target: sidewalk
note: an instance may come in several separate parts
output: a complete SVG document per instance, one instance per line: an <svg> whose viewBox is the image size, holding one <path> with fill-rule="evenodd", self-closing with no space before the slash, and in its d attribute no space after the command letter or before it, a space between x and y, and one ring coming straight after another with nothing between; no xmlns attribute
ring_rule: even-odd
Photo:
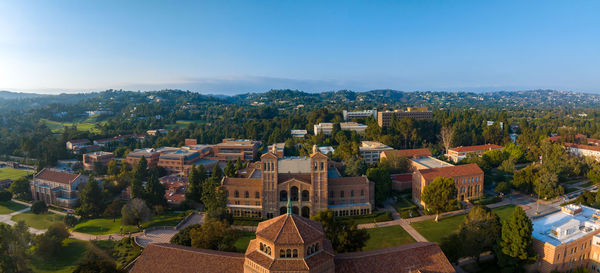
<svg viewBox="0 0 600 273"><path fill-rule="evenodd" d="M15 199L12 199L11 201L30 207L32 206L32 204ZM52 209L49 208L48 211L53 213L62 215L66 215L66 213L64 212L59 211Z"/></svg>

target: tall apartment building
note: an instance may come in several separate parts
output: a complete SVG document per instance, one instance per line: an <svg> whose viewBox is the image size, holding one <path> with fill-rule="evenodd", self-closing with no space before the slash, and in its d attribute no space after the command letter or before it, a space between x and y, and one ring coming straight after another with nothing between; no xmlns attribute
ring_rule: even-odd
<svg viewBox="0 0 600 273"><path fill-rule="evenodd" d="M341 122L340 125L341 130L348 131L354 131L360 134L364 134L365 131L367 127L366 125L357 123L355 122ZM333 123L320 123L314 125L314 134L316 135L320 134L331 135L331 134L333 130Z"/></svg>
<svg viewBox="0 0 600 273"><path fill-rule="evenodd" d="M258 151L262 143L258 141L246 139L235 139L232 138L228 139L224 139L221 143L214 145L213 149L214 153L214 158L211 159L222 161L236 160L239 158L244 161L251 161L255 159L258 155Z"/></svg>
<svg viewBox="0 0 600 273"><path fill-rule="evenodd" d="M454 179L456 187L458 191L457 198L460 201L479 198L483 196L484 178L484 172L479 168L477 164L465 164L467 165L448 166L444 167L420 169L415 170L413 174L412 196L414 203L423 206L425 206L421 199L421 195L425 187L431 183L436 177L449 177Z"/></svg>
<svg viewBox="0 0 600 273"><path fill-rule="evenodd" d="M380 158L380 154L384 151L389 150L393 150L393 148L386 145L382 143L374 141L361 141L361 147L359 147L359 151L362 158L365 163L369 164L373 164L379 162Z"/></svg>
<svg viewBox="0 0 600 273"><path fill-rule="evenodd" d="M380 127L389 127L394 116L398 119L407 118L413 118L418 120L423 119L432 119L432 112L425 107L408 107L406 111L397 110L391 111L382 111L378 112L378 116L377 120Z"/></svg>
<svg viewBox="0 0 600 273"><path fill-rule="evenodd" d="M30 186L33 200L39 200L43 201L47 204L70 208L75 207L79 201L79 194L78 187L81 183L85 183L88 181L88 177L84 175L68 173L46 168L45 168L34 176L30 182Z"/></svg>
<svg viewBox="0 0 600 273"><path fill-rule="evenodd" d="M567 272L582 267L590 269L593 272L600 272L600 210L580 205L570 204L561 208L561 211L540 217L532 221L533 227L533 247L538 255L538 259L535 265L535 269L541 273L547 273L555 271L562 272Z"/></svg>
<svg viewBox="0 0 600 273"><path fill-rule="evenodd" d="M504 148L498 145L492 144L484 144L486 145L466 146L462 146L454 148L449 149L446 156L455 163L457 163L463 159L469 156L482 156L484 152L494 150L501 150Z"/></svg>
<svg viewBox="0 0 600 273"><path fill-rule="evenodd" d="M108 162L114 159L114 154L110 152L98 151L99 152L95 152L84 154L83 157L83 165L84 169L89 170L93 170L95 165L95 164L99 163L105 166L109 163Z"/></svg>
<svg viewBox="0 0 600 273"><path fill-rule="evenodd" d="M223 177L222 184L226 191L228 201L227 208L234 216L271 218L286 213L288 199L292 204L292 213L306 217L315 215L317 211L328 209L334 212L336 216L362 215L371 213L374 202L374 183L368 180L366 176L356 177L341 177L339 171L332 166L325 155L319 152L317 148L313 146L313 154L309 157L289 157L279 158L271 152L262 155L260 161L251 165L244 177Z"/></svg>
<svg viewBox="0 0 600 273"><path fill-rule="evenodd" d="M371 116L376 119L377 119L377 110L373 109L373 110L352 111L343 110L343 119L345 120L349 120L355 118L367 118Z"/></svg>

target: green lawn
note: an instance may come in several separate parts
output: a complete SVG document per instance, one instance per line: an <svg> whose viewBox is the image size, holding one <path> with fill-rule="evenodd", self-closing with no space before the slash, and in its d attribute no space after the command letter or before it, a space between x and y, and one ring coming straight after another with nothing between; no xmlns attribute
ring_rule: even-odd
<svg viewBox="0 0 600 273"><path fill-rule="evenodd" d="M445 218L441 218L438 223L435 223L434 220L429 220L410 224L422 235L428 240L434 242L440 243L442 238L458 230L460 226L464 223L464 220L467 214L463 214ZM507 219L514 209L514 205L507 205L501 207L495 208L492 210L503 220Z"/></svg>
<svg viewBox="0 0 600 273"><path fill-rule="evenodd" d="M369 233L370 237L363 249L364 251L390 247L405 244L412 243L416 241L400 226L390 226L388 227L383 227L379 228L367 229L368 234Z"/></svg>
<svg viewBox="0 0 600 273"><path fill-rule="evenodd" d="M24 221L27 225L36 229L47 229L52 223L57 222L63 222L64 216L62 215L54 214L49 212L42 214L35 214L30 211L18 214L12 217L11 220L16 221L14 222L20 221Z"/></svg>
<svg viewBox="0 0 600 273"><path fill-rule="evenodd" d="M245 252L249 244L250 240L255 239L256 237L254 232L244 231L239 231L239 236L240 236L236 242L235 243L236 252L243 253Z"/></svg>
<svg viewBox="0 0 600 273"><path fill-rule="evenodd" d="M27 176L28 172L26 170L10 168L0 168L0 180L10 179L14 181L18 179L19 178ZM30 171L29 171L30 174L34 172Z"/></svg>
<svg viewBox="0 0 600 273"><path fill-rule="evenodd" d="M64 126L71 126L76 125L78 131L84 131L95 133L100 133L100 131L95 128L96 124L103 124L107 121L98 121L99 115L95 115L86 119L72 122L59 122L46 119L41 119L42 123L43 122L50 128L53 133L62 133L64 130Z"/></svg>
<svg viewBox="0 0 600 273"><path fill-rule="evenodd" d="M373 223L380 222L390 221L393 220L389 212L385 211L380 211L372 214L355 216L339 217L338 218L351 221L357 224Z"/></svg>
<svg viewBox="0 0 600 273"><path fill-rule="evenodd" d="M203 121L197 120L177 120L176 123L172 124L169 124L165 125L165 129L169 129L180 128L186 128L190 125L188 124L196 123L200 123Z"/></svg>
<svg viewBox="0 0 600 273"><path fill-rule="evenodd" d="M27 206L17 203L10 201L6 201L4 202L0 202L0 215L5 214L9 214L13 212L21 210L27 208Z"/></svg>
<svg viewBox="0 0 600 273"><path fill-rule="evenodd" d="M118 233L120 232L121 222L121 218L117 218L113 222L113 218L98 218L94 219L84 220L78 223L73 229L73 231L78 232L95 235L102 235ZM182 213L168 213L155 216L148 222L142 225L142 228L146 228L158 226L176 226L186 215ZM138 230L136 226L126 225L122 227L124 233L137 232Z"/></svg>
<svg viewBox="0 0 600 273"><path fill-rule="evenodd" d="M139 247L131 238L125 238L119 241L111 241L107 240L97 241L91 242L104 251L114 259L119 269L127 265L132 261L138 256L140 255L144 248Z"/></svg>
<svg viewBox="0 0 600 273"><path fill-rule="evenodd" d="M410 218L420 216L416 205L411 202L409 197L405 194L403 195L397 195L396 197L397 201L393 204L392 203L393 206L403 219Z"/></svg>
<svg viewBox="0 0 600 273"><path fill-rule="evenodd" d="M70 273L76 268L78 260L84 255L89 245L90 242L73 239L66 239L63 243L63 248L60 252L57 257L48 258L44 258L34 255L30 265L32 270L37 273L44 273L48 272L59 273Z"/></svg>

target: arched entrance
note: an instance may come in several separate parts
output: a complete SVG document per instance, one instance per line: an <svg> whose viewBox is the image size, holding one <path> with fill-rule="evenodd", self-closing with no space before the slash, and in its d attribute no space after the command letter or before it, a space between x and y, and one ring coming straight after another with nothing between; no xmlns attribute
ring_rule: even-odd
<svg viewBox="0 0 600 273"><path fill-rule="evenodd" d="M280 215L283 215L287 213L287 208L285 207L281 207L280 210Z"/></svg>
<svg viewBox="0 0 600 273"><path fill-rule="evenodd" d="M297 206L293 206L295 207L292 207L292 213L296 215L299 215L299 208Z"/></svg>
<svg viewBox="0 0 600 273"><path fill-rule="evenodd" d="M302 212L301 215L302 217L309 218L310 216L310 208L305 206L303 206L301 212Z"/></svg>

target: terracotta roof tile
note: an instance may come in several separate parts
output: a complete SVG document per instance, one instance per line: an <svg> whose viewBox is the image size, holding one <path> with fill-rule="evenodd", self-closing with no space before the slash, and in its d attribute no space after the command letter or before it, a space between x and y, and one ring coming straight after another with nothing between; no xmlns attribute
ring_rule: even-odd
<svg viewBox="0 0 600 273"><path fill-rule="evenodd" d="M60 183L65 184L69 184L71 183L80 176L79 174L75 174L64 172L44 168L44 169L37 174L36 174L34 178L44 180Z"/></svg>
<svg viewBox="0 0 600 273"><path fill-rule="evenodd" d="M484 144L486 145L466 146L462 146L454 148L449 149L449 150L459 152L472 152L488 150L497 149L502 149L503 147L498 145L492 144Z"/></svg>
<svg viewBox="0 0 600 273"><path fill-rule="evenodd" d="M564 145L565 147L581 149L581 150L585 150L600 151L600 146L582 145L581 144L565 143Z"/></svg>
<svg viewBox="0 0 600 273"><path fill-rule="evenodd" d="M410 158L423 157L430 156L432 155L430 150L426 148L422 148L418 149L414 149L396 150L389 150L383 151L386 157L400 157L402 156Z"/></svg>
<svg viewBox="0 0 600 273"><path fill-rule="evenodd" d="M311 184L311 175L309 174L285 173L278 173L278 183L282 183L287 181L291 179L296 179L303 182Z"/></svg>
<svg viewBox="0 0 600 273"><path fill-rule="evenodd" d="M483 170L481 170L477 164L467 164L463 165L459 165L446 167L427 169L423 169L417 171L421 173L421 175L427 180L431 180L437 177L455 177L473 175L483 175Z"/></svg>
<svg viewBox="0 0 600 273"><path fill-rule="evenodd" d="M218 273L243 272L244 254L201 249L168 244L150 244L144 250L137 260L130 272L135 273L168 273L172 272L185 273Z"/></svg>
<svg viewBox="0 0 600 273"><path fill-rule="evenodd" d="M229 185L242 185L240 186L249 185L255 185L263 187L262 186L262 179L246 178L245 178L225 177L223 180L222 185L226 186Z"/></svg>
<svg viewBox="0 0 600 273"><path fill-rule="evenodd" d="M347 177L329 178L327 182L331 185L349 185L364 184L369 182L369 181L366 176L361 176L357 177Z"/></svg>
<svg viewBox="0 0 600 273"><path fill-rule="evenodd" d="M364 272L377 273L383 273L396 272L400 273L417 272L433 272L446 273L455 272L454 268L447 259L437 244L421 242L388 248L370 251L347 253L338 254L335 258L335 272L340 273L360 273Z"/></svg>
<svg viewBox="0 0 600 273"><path fill-rule="evenodd" d="M294 215L289 215L285 214L269 220L259 223L256 233L256 237L261 237L268 241L284 244L297 244L310 243L324 236L324 232L322 226L317 222L311 221L302 217Z"/></svg>

